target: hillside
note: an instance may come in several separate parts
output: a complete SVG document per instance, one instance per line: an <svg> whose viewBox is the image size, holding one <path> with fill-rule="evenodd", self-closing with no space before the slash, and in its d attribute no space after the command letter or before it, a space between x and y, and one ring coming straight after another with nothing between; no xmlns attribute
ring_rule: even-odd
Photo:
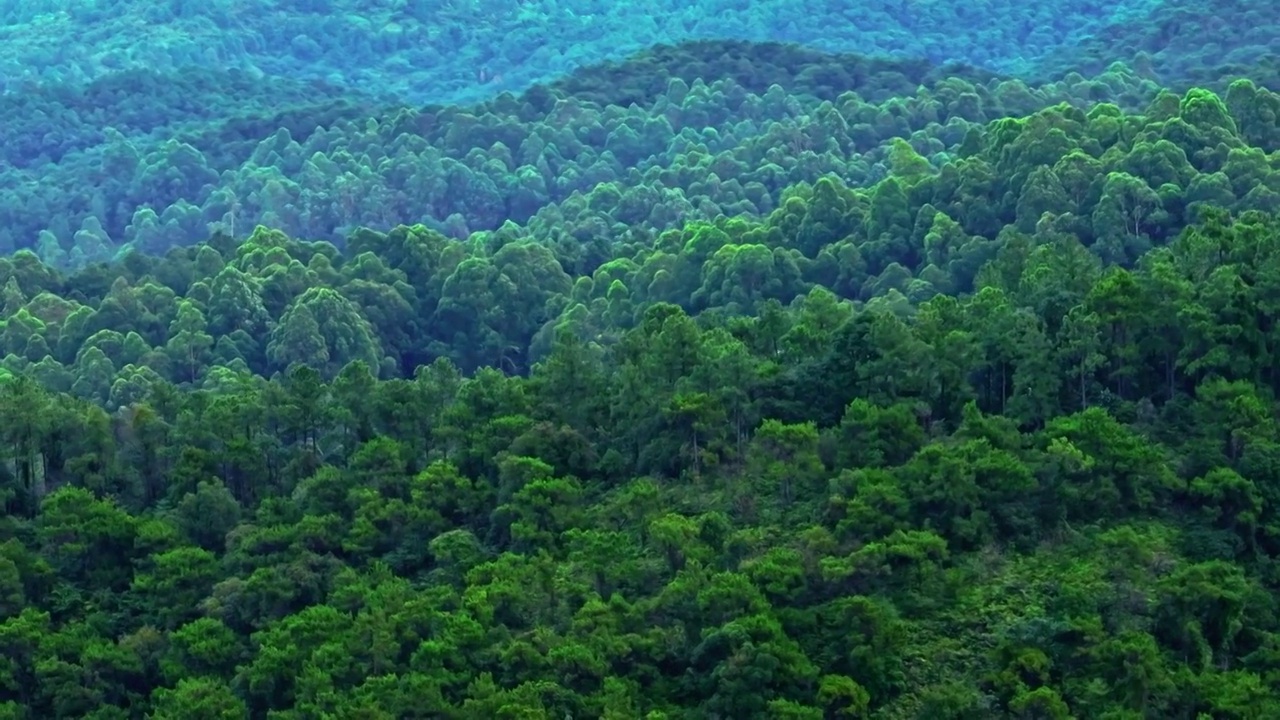
<svg viewBox="0 0 1280 720"><path fill-rule="evenodd" d="M1094 0L1049 0L1030 7L1006 0L960 6L937 0L881 0L849 6L842 2L796 3L773 0L746 5L725 0L620 2L603 4L586 0L451 0L431 3L312 0L292 2L90 0L71 4L46 0L6 0L0 4L0 74L11 84L30 81L82 83L131 68L173 73L194 66L233 68L261 77L320 80L375 94L391 94L413 103L453 103L482 101L503 90L519 91L560 78L579 67L620 59L659 44L675 45L698 40L784 41L832 52L965 63L1014 74L1055 48L1077 46L1094 32L1144 13L1158 0L1101 3Z"/></svg>
<svg viewBox="0 0 1280 720"><path fill-rule="evenodd" d="M43 78L9 74L0 107L0 720L493 720L834 720L1270 720L1280 705L1280 105L1257 34L1230 30L1266 17L1148 14L1189 4L1042 3L1053 33L993 19L1007 3L758 4L755 20L717 2L674 6L661 33L639 22L639 2L589 16L577 0L515 3L233 3L0 2L5 57ZM526 53L519 78L463 77L519 50L535 26L559 43L591 36L583 61ZM645 45L632 51L591 33L629 21ZM476 56L477 42L502 30L511 40Z"/></svg>
<svg viewBox="0 0 1280 720"><path fill-rule="evenodd" d="M1280 80L1280 38L1276 14L1265 5L1244 0L1163 0L1144 15L1130 17L1105 25L1080 42L1055 48L1041 56L1031 74L1055 79L1066 73L1075 72L1086 74L1100 72L1116 61L1123 61L1139 68L1144 74L1169 86L1183 89L1195 85L1217 87L1227 79L1244 76L1273 88Z"/></svg>

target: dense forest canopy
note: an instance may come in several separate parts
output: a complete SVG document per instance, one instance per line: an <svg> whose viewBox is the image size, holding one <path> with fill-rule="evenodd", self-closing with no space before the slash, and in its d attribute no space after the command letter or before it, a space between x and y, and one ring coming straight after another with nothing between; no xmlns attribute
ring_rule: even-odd
<svg viewBox="0 0 1280 720"><path fill-rule="evenodd" d="M761 39L730 13L717 34L696 19L717 1L672 10L697 42L636 30L645 51L556 75L558 64L530 55L521 79L449 81L483 36L554 16L559 38L635 17L630 2L588 21L584 3L446 1L396 31L349 0L286 4L92 2L67 8L35 0L0 3L0 22L40 31L0 53L43 70L5 77L0 160L0 720L516 719L1263 720L1280 715L1280 97L1266 53L1274 20L1236 2L1043 3L1056 35L1017 22L955 39L1009 4L873 3L848 26L799 46L782 42L845 13L846 3L819 3ZM465 38L457 60L393 77L415 32ZM472 92L480 82L489 96L464 103L406 104L407 85ZM102 21L102 47L51 54L39 44ZM146 20L132 46L105 28ZM231 70L183 65L197 58L240 58ZM285 49L269 41L287 29L309 29ZM848 53L853 38L883 52ZM947 35L934 56L913 50Z"/></svg>

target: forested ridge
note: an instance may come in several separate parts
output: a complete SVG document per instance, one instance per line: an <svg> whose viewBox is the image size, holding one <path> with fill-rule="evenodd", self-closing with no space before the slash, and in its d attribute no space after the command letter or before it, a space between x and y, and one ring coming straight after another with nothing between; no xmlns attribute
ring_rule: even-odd
<svg viewBox="0 0 1280 720"><path fill-rule="evenodd" d="M654 103L652 124L557 91L502 97L507 116L539 118L535 130L445 109L402 113L341 140L367 155L377 142L426 152L423 138L456 148L467 166L518 178L500 191L479 182L449 198L491 228L431 225L355 228L337 242L232 226L195 246L156 237L101 261L101 226L0 259L0 718L1200 718L1280 717L1276 553L1280 551L1280 131L1277 95L1246 79L1175 94L1119 68L1054 86L939 78L915 97L791 99L775 84L759 95L728 80L637 91ZM286 131L252 151L254 166L292 168L303 155ZM568 178L554 193L521 194L544 176ZM668 162L644 159L660 139Z"/></svg>

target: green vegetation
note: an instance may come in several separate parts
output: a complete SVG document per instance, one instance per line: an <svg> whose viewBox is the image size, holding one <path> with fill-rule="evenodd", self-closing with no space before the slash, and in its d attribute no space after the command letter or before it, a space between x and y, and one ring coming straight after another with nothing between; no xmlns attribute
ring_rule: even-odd
<svg viewBox="0 0 1280 720"><path fill-rule="evenodd" d="M80 83L126 70L148 69L179 77L192 66L231 68L279 78L322 79L419 102L475 102L501 90L517 91L558 78L580 66L622 58L658 45L704 40L785 41L827 51L964 62L1010 73L1030 72L1055 50L1109 37L1126 24L1149 25L1164 12L1177 12L1188 0L1041 0L1033 5L1006 0L959 5L949 0L863 0L854 7L842 2L795 3L788 0L758 0L749 4L726 0L454 0L428 2L356 0L78 0L5 0L0 3L0 80ZM1223 41L1231 49L1267 48L1275 18L1260 10ZM1241 0L1196 0L1203 15L1242 11ZM1130 53L1122 36L1103 52L1116 60ZM1208 56L1206 65L1224 58Z"/></svg>
<svg viewBox="0 0 1280 720"><path fill-rule="evenodd" d="M0 261L0 418L0 718L50 718L669 718L1165 718L1253 720L1280 716L1280 580L1274 559L1280 549L1280 144L1275 95L1241 79L1224 91L1153 92L1140 112L1107 102L910 125L919 114L983 103L976 85L940 82L951 96L873 105L853 96L821 103L798 134L761 135L751 157L683 143L681 165L637 170L489 231L449 234L420 225L353 231L339 247L268 230L84 266L69 275L26 250ZM493 125L481 132L520 140L519 155L549 164L569 137L533 138ZM620 130L601 140L623 155L631 140ZM560 101L542 112L570 115L581 109ZM711 95L673 80L671 94Z"/></svg>

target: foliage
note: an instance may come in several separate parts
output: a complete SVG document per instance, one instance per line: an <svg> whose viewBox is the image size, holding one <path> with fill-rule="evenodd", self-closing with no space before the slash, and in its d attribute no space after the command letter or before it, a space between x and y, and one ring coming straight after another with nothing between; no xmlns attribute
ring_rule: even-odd
<svg viewBox="0 0 1280 720"><path fill-rule="evenodd" d="M1279 716L1280 388L1280 154L1276 94L1246 77L1162 88L1139 66L1038 84L892 59L833 58L791 46L711 42L665 49L480 105L378 111L280 81L291 108L273 121L248 81L240 121L211 130L197 73L185 115L169 124L99 78L100 114L37 113L15 121L12 179L47 175L59 194L14 181L4 201L33 208L45 230L0 263L0 718L877 718L1266 718ZM510 5L476 1L421 5L455 18L502 16ZM229 11L217 4L158 3L160 20ZM340 17L346 2L298 2L298 11ZM43 22L83 19L112 6L87 4ZM66 151L36 158L24 136ZM31 229L7 215L10 241ZM78 102L50 91L48 108ZM29 1L9 14L51 10Z"/></svg>
<svg viewBox="0 0 1280 720"><path fill-rule="evenodd" d="M936 712L987 717L1161 715L1187 710L1217 717L1264 717L1274 712L1276 614L1271 557L1280 550L1276 349L1273 292L1280 218L1215 210L1128 268L1100 265L1073 236L1009 242L977 275L988 279L975 294L853 304L820 285L788 301L753 294L689 298L678 263L661 297L704 306L696 318L668 300L601 296L599 310L566 311L528 375L511 374L515 350L484 356L493 339L459 325L452 350L495 367L464 373L446 356L398 378L395 363L371 367L383 324L366 321L339 278L430 296L439 307L507 308L481 325L504 337L535 327L514 311L540 298L551 308L589 299L568 276L552 282L553 256L539 246L507 245L492 255L463 259L457 242L414 228L351 238L366 249L353 259L263 229L225 260L210 246L160 259L133 256L116 269L148 274L111 283L96 309L50 293L64 282L84 299L90 278L64 280L23 256L10 262L8 337L69 349L74 366L10 355L0 399L5 424L0 537L0 698L16 717L278 717L318 715L392 717L913 717ZM658 241L700 258L707 276L731 241L766 229L697 225ZM215 294L198 265L240 295L239 316L206 315ZM284 314L267 339L244 330L267 307ZM156 278L189 278L184 297ZM752 271L774 279L788 271L775 262ZM847 189L814 191L858 205ZM149 342L171 327L181 328L165 345ZM431 290L432 270L452 277Z"/></svg>

